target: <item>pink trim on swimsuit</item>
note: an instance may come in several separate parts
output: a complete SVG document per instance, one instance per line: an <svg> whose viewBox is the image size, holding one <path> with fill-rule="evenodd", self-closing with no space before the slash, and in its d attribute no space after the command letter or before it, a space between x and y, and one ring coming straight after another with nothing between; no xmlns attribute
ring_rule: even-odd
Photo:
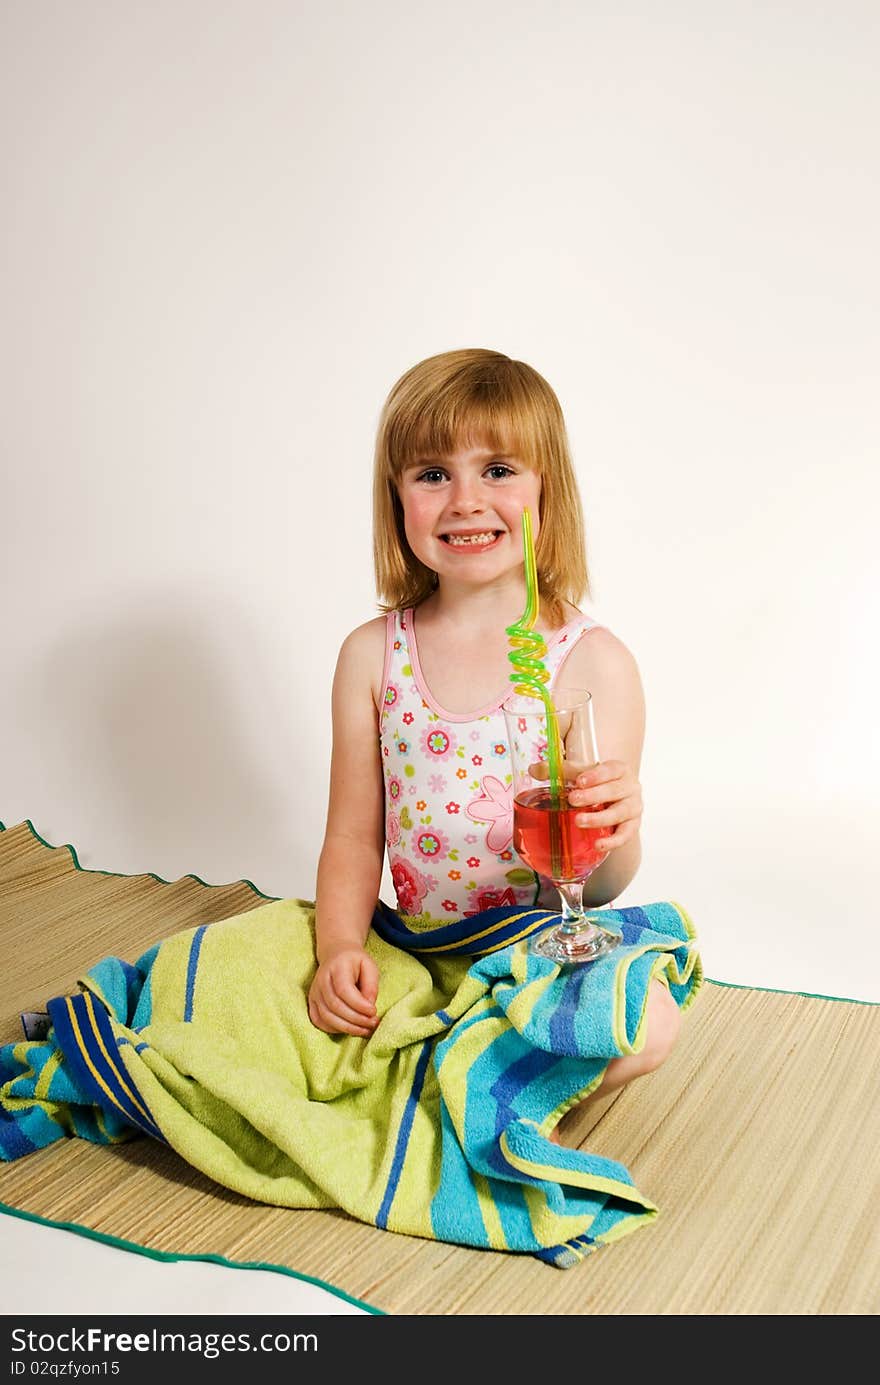
<svg viewBox="0 0 880 1385"><path fill-rule="evenodd" d="M403 612L403 622L408 638L407 643L415 682L423 699L429 707L446 721L461 723L472 721L500 710L511 689L506 689L498 696L477 710L455 713L441 706L430 691L420 663L414 617L414 610L410 608ZM581 614L552 634L545 642L548 655L553 651L561 638L566 637L570 627L576 624L579 619L592 619ZM555 683L562 668L572 650L568 649L551 676L551 687ZM600 627L596 622L579 630L571 644L572 649L584 633Z"/></svg>

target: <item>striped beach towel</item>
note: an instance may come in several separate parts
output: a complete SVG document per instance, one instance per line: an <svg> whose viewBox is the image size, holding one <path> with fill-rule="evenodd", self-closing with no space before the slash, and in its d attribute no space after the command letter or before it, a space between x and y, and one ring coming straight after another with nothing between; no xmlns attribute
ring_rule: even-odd
<svg viewBox="0 0 880 1385"><path fill-rule="evenodd" d="M693 928L683 908L669 902L602 912L603 923L622 932L621 946L591 965L563 968L528 951L525 934L554 920L543 911L492 910L468 920L471 940L414 934L404 918L380 905L367 946L380 969L379 1024L369 1039L325 1034L310 1025L306 999L315 966L313 906L290 898L183 932L156 944L135 962L107 957L79 979L77 993L51 999L42 1033L29 1022L30 1038L0 1048L0 1155L11 1160L70 1135L109 1145L141 1135L166 1142L193 1166L226 1188L261 1202L296 1208L341 1208L355 1218L395 1232L494 1250L529 1253L562 1268L652 1220L657 1211L620 1162L562 1146L547 1138L563 1114L597 1087L611 1058L641 1048L648 986L659 977L683 1010L692 1003L703 976Z"/></svg>

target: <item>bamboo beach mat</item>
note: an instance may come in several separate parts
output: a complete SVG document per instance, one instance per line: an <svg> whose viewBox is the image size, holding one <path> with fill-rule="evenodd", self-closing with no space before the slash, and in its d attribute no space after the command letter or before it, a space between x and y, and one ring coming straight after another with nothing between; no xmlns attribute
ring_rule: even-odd
<svg viewBox="0 0 880 1385"><path fill-rule="evenodd" d="M297 1211L254 1203L209 1181L167 1147L143 1138L112 1148L69 1139L0 1167L0 1201L7 1209L166 1256L202 1256L283 1269L321 1282L374 1311L404 1315L689 1315L874 1314L880 1311L880 1005L707 982L687 1016L677 1048L661 1069L595 1106L587 1119L569 1127L563 1141L621 1161L661 1213L654 1222L565 1272L528 1256L470 1249L383 1232L336 1211ZM190 875L170 883L150 874L127 876L80 868L73 847L50 847L28 822L0 831L0 937L5 964L0 972L0 1043L21 1039L20 1011L44 1009L49 998L76 990L76 979L107 954L134 961L150 944L179 930L256 908L267 899L247 880L213 887Z"/></svg>

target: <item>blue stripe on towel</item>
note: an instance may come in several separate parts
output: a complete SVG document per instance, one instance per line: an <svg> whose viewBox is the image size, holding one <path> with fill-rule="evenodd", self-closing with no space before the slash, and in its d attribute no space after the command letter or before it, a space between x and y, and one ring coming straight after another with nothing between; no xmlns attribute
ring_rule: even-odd
<svg viewBox="0 0 880 1385"><path fill-rule="evenodd" d="M439 1239L490 1249L491 1244L479 1203L471 1166L462 1148L446 1105L441 1102L440 1113L442 1144L442 1158L439 1183L431 1204L431 1223L433 1234Z"/></svg>
<svg viewBox="0 0 880 1385"><path fill-rule="evenodd" d="M655 926L644 909L637 906L630 906L616 911L618 918L624 944L634 944L640 941L643 929L653 930Z"/></svg>
<svg viewBox="0 0 880 1385"><path fill-rule="evenodd" d="M489 1248L493 1244L486 1226L473 1173L481 1174L490 1187L494 1214L505 1246L521 1245L524 1236L531 1239L531 1217L522 1186L542 1181L519 1172L512 1176L510 1165L499 1147L498 1134L521 1114L516 1107L517 1099L540 1075L560 1062L559 1056L536 1049L524 1054L522 1042L511 1031L498 1032L498 1021L504 1016L499 1006L492 1006L478 1015L458 1022L451 1034L436 1045L435 1068L440 1072L444 1058L454 1055L454 1047L468 1030L485 1020L492 1021L483 1050L473 1058L468 1073L463 1132L456 1131L442 1103L443 1152L439 1185L431 1204L432 1227L436 1236Z"/></svg>
<svg viewBox="0 0 880 1385"><path fill-rule="evenodd" d="M96 1104L116 1115L121 1114L128 1122L154 1138L166 1143L147 1106L121 1061L118 1067L113 1063L118 1054L112 1027L105 1011L87 993L54 999L47 1003L57 1042L78 1081Z"/></svg>
<svg viewBox="0 0 880 1385"><path fill-rule="evenodd" d="M190 1022L192 1018L195 984L199 958L202 942L207 925L203 924L196 929L191 944L187 969L184 1013L183 1018L185 1022Z"/></svg>
<svg viewBox="0 0 880 1385"><path fill-rule="evenodd" d="M588 1235L583 1235L562 1244L535 1252L536 1257L560 1268L569 1268L583 1259L595 1249L596 1241Z"/></svg>
<svg viewBox="0 0 880 1385"><path fill-rule="evenodd" d="M579 1052L576 1036L576 1019L581 999L581 993L588 980L587 967L574 967L567 979L558 1007L553 1013L548 1027L553 1049L557 1054L574 1055Z"/></svg>
<svg viewBox="0 0 880 1385"><path fill-rule="evenodd" d="M412 1085L401 1120L396 1147L388 1182L376 1221L378 1227L385 1228L403 1167L408 1141L430 1058L432 1040L428 1039L424 1043L418 1060Z"/></svg>
<svg viewBox="0 0 880 1385"><path fill-rule="evenodd" d="M542 1078L560 1062L559 1055L541 1050L535 1050L513 1061L508 1069L501 1072L489 1090L496 1103L495 1114L495 1134L500 1135L512 1121L518 1119L521 1114L516 1105L518 1097L534 1081ZM496 1144L492 1162L499 1171L507 1171L509 1165Z"/></svg>
<svg viewBox="0 0 880 1385"><path fill-rule="evenodd" d="M21 1118L16 1119L0 1107L0 1150L4 1159L10 1161L17 1159L36 1150L39 1146L28 1138L21 1126Z"/></svg>
<svg viewBox="0 0 880 1385"><path fill-rule="evenodd" d="M466 1124L477 1138L487 1140L487 1164L499 1177L510 1178L510 1166L499 1144L499 1135L523 1114L518 1107L519 1098L532 1083L546 1076L560 1061L559 1055L537 1049L523 1053L519 1036L509 1031L497 1037L492 1046L483 1053L474 1068L474 1083L469 1081ZM480 1087L481 1076L479 1067L486 1067L487 1073L495 1071L499 1074L488 1086L488 1091ZM519 1171L516 1177L524 1183L540 1183L542 1179Z"/></svg>

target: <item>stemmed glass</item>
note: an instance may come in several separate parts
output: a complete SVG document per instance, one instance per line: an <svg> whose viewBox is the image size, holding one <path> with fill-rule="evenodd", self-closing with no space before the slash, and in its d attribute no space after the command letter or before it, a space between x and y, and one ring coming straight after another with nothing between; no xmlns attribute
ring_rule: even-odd
<svg viewBox="0 0 880 1385"><path fill-rule="evenodd" d="M536 935L530 942L531 950L560 964L590 962L610 952L620 941L620 936L602 926L601 918L585 912L582 898L584 883L605 858L594 844L608 829L576 826L575 817L588 810L570 805L565 787L582 771L599 761L590 691L563 687L551 694L558 730L562 783L555 798L550 783L548 744L551 732L545 702L535 697L512 695L503 705L513 770L514 806L514 848L523 861L537 873L552 880L560 896L562 915L560 923Z"/></svg>

